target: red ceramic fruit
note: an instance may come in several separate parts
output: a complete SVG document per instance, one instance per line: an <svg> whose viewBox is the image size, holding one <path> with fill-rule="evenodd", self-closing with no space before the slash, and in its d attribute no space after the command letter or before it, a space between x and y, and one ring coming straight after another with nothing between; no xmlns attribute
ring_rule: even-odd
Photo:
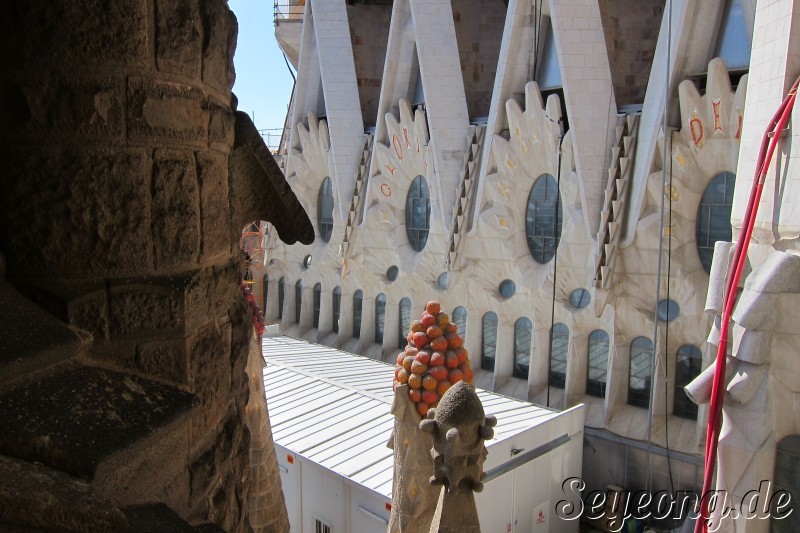
<svg viewBox="0 0 800 533"><path fill-rule="evenodd" d="M426 350L422 350L417 353L414 360L418 361L423 364L428 365L430 361L431 354L430 352Z"/></svg>
<svg viewBox="0 0 800 533"><path fill-rule="evenodd" d="M425 329L430 326L436 324L436 317L433 315L426 312L425 314L424 312L421 318L421 322Z"/></svg>
<svg viewBox="0 0 800 533"><path fill-rule="evenodd" d="M429 301L426 305L426 311L430 314L435 316L436 315L441 311L441 306L439 302L437 301Z"/></svg>
<svg viewBox="0 0 800 533"><path fill-rule="evenodd" d="M451 384L454 384L460 381L464 378L464 374L461 369L456 368L449 371L448 374L448 379Z"/></svg>

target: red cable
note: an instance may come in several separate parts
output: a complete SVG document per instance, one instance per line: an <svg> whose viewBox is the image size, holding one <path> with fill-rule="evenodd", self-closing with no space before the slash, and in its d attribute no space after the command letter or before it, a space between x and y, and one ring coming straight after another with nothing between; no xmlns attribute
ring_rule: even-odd
<svg viewBox="0 0 800 533"><path fill-rule="evenodd" d="M799 76L771 120L762 140L756 167L756 172L743 221L743 232L736 244L733 260L731 264L724 294L724 308L720 326L721 330L717 353L715 372L712 387L711 402L707 432L703 490L701 494L701 503L700 514L695 525L695 533L707 533L709 513L709 500L708 495L713 480L721 425L721 417L729 324L736 296L736 291L745 263L768 167L779 141L781 132L788 121L796 98L796 94L800 80Z"/></svg>

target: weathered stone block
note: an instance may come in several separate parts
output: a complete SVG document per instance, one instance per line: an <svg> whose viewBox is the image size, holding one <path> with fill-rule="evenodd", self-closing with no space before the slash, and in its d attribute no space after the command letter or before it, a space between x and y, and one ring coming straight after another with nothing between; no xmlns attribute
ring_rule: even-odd
<svg viewBox="0 0 800 533"><path fill-rule="evenodd" d="M43 466L7 457L0 456L0 524L4 531L34 531L107 532L128 532L128 522L124 514L110 501L97 495L89 484Z"/></svg>
<svg viewBox="0 0 800 533"><path fill-rule="evenodd" d="M213 258L229 257L231 251L231 236L232 230L230 221L229 190L227 158L220 154L197 152L197 170L200 187L202 220L202 257L205 262Z"/></svg>
<svg viewBox="0 0 800 533"><path fill-rule="evenodd" d="M192 420L190 431L190 440L199 441L219 424L226 412L230 396L231 384L230 359L229 361L231 329L229 324L219 326L215 323L210 323L193 335L190 339L190 374L194 377L192 392L198 396L199 404Z"/></svg>
<svg viewBox="0 0 800 533"><path fill-rule="evenodd" d="M174 340L172 341L159 341L142 343L138 345L136 355L134 360L136 369L145 374L157 377L180 384L188 384L188 352L185 340Z"/></svg>
<svg viewBox="0 0 800 533"><path fill-rule="evenodd" d="M11 45L0 47L0 66L31 68L27 60L35 57L40 68L72 66L100 66L104 69L118 67L126 70L133 66L143 66L147 63L148 49L147 12L148 3L144 0L121 0L110 3L100 0L90 0L82 2L54 2L50 0L34 0L9 4L3 8L3 16L0 20L0 33Z"/></svg>
<svg viewBox="0 0 800 533"><path fill-rule="evenodd" d="M41 75L19 77L8 83L5 90L12 101L5 100L5 106L16 108L7 112L9 118L15 122L14 127L3 131L15 138L34 139L57 136L72 138L76 136L92 138L120 138L124 132L124 114L123 110L124 84L121 77L105 77L94 79L62 77L52 71Z"/></svg>
<svg viewBox="0 0 800 533"><path fill-rule="evenodd" d="M0 427L5 428L0 434L0 453L37 462L76 476L93 477L98 466L111 455L127 448L141 439L153 433L154 429L173 421L192 406L194 397L183 391L136 377L102 369L85 367L63 368L33 383L23 384L4 393L0 398Z"/></svg>
<svg viewBox="0 0 800 533"><path fill-rule="evenodd" d="M156 60L159 71L178 73L197 78L200 66L200 52L202 44L201 27L198 0L155 0L156 32L155 36L156 46Z"/></svg>
<svg viewBox="0 0 800 533"><path fill-rule="evenodd" d="M147 181L140 178L147 173L146 155L137 149L97 150L50 149L30 150L21 148L13 152L5 162L6 177L0 185L0 213L6 233L9 277L52 277L53 272L82 279L122 274L149 269L152 263L150 253L150 193Z"/></svg>
<svg viewBox="0 0 800 533"><path fill-rule="evenodd" d="M233 65L233 58L236 45L236 38L238 31L238 27L236 19L225 3L207 0L203 0L201 7L205 37L203 51L203 71L202 75L203 81L228 96L235 80L235 73Z"/></svg>
<svg viewBox="0 0 800 533"><path fill-rule="evenodd" d="M127 89L127 119L128 133L131 138L148 142L165 141L177 141L204 146L207 140L208 114L206 103L206 95L198 88L183 84L147 80L136 77L130 77Z"/></svg>
<svg viewBox="0 0 800 533"><path fill-rule="evenodd" d="M194 153L166 150L156 150L153 163L153 208L152 212L153 230L153 243L156 267L162 269L180 265L192 266L196 265L200 247L200 197Z"/></svg>
<svg viewBox="0 0 800 533"><path fill-rule="evenodd" d="M110 286L110 302L111 333L112 339L116 341L133 336L137 338L150 335L158 336L177 335L181 333L182 319L182 302L180 288L174 288L159 284L128 284L124 282ZM162 279L162 283L169 281Z"/></svg>
<svg viewBox="0 0 800 533"><path fill-rule="evenodd" d="M234 140L235 124L235 116L228 104L220 104L210 101L209 106L210 119L209 126L209 144L215 149L227 154L230 152Z"/></svg>
<svg viewBox="0 0 800 533"><path fill-rule="evenodd" d="M240 279L239 262L230 262L225 265L206 268L198 272L192 279L185 292L185 330L190 333L205 325L210 321L217 319L221 310L227 310L240 292L239 285Z"/></svg>

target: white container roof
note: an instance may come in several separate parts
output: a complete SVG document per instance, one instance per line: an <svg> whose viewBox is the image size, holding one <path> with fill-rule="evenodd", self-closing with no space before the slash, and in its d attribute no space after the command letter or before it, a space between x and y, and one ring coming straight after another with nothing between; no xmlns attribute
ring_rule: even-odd
<svg viewBox="0 0 800 533"><path fill-rule="evenodd" d="M272 433L275 443L378 494L391 498L393 467L393 452L387 446L394 424L394 418L390 412L393 399L392 383L394 366L362 356L284 336L263 337L262 346L266 364L263 375ZM559 411L510 398L493 392L476 389L487 415L495 415L498 421L494 438L485 443L491 454L492 445L559 416Z"/></svg>

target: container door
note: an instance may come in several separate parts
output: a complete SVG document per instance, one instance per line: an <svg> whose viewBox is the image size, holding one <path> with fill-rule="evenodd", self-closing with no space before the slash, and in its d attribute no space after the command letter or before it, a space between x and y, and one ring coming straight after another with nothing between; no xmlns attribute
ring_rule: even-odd
<svg viewBox="0 0 800 533"><path fill-rule="evenodd" d="M388 506L389 500L384 496L380 496L370 491L360 489L354 485L350 485L350 521L352 533L386 533L390 515L390 511Z"/></svg>
<svg viewBox="0 0 800 533"><path fill-rule="evenodd" d="M512 470L486 483L483 491L475 495L481 529L482 533L512 533L513 529L514 481L514 471Z"/></svg>
<svg viewBox="0 0 800 533"><path fill-rule="evenodd" d="M300 458L296 456L283 447L277 445L275 446L282 487L284 495L291 531L301 532L301 501L302 496L301 489L301 465Z"/></svg>

